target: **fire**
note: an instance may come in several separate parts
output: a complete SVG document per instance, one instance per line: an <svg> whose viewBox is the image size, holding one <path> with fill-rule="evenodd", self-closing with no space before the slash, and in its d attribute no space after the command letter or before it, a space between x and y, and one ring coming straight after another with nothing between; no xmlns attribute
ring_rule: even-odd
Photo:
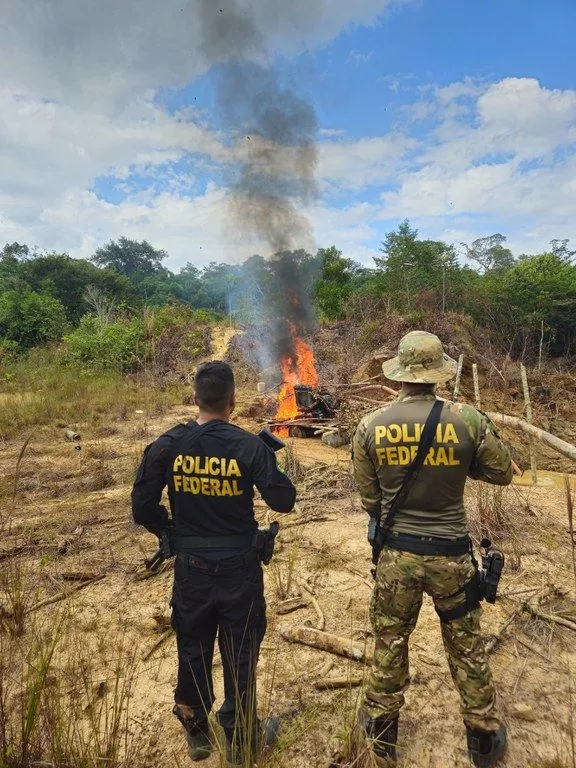
<svg viewBox="0 0 576 768"><path fill-rule="evenodd" d="M276 415L277 419L290 419L298 416L298 410L294 388L295 384L303 384L314 387L318 386L318 376L315 365L313 352L309 346L304 340L297 336L294 328L292 328L293 344L296 354L295 359L291 356L286 355L281 360L282 383L278 397L278 410ZM277 428L276 433L282 436L288 436L288 428Z"/></svg>

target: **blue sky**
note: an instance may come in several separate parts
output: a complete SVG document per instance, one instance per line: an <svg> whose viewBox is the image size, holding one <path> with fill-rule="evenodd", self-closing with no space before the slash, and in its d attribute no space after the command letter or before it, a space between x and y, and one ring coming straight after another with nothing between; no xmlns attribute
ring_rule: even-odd
<svg viewBox="0 0 576 768"><path fill-rule="evenodd" d="M576 10L574 0L357 0L353 7L343 0L293 0L289 7L275 0L222 0L226 11L240 8L255 19L266 45L261 61L274 70L283 86L289 86L314 106L318 119L318 195L308 206L296 205L310 226L293 244L311 248L336 244L348 255L368 264L385 234L407 216L423 235L458 244L499 230L517 253L541 251L553 237L576 239L576 50L573 44ZM50 5L38 0L18 0L5 13L11 44L0 53L0 111L9 118L0 124L0 241L18 241L87 257L103 242L123 235L147 240L169 252L171 268L214 260L237 261L255 252L268 255L271 245L257 233L246 231L230 214L230 181L245 156L223 123L216 102L218 74L226 63L199 55L199 7L203 0L126 0L122 3L66 0ZM279 163L284 171L293 160L278 147Z"/></svg>

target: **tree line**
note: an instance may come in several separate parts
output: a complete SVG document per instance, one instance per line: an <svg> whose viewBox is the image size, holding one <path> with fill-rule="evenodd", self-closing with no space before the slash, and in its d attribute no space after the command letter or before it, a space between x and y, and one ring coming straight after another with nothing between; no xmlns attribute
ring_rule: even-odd
<svg viewBox="0 0 576 768"><path fill-rule="evenodd" d="M228 317L236 323L253 323L265 320L270 308L285 300L286 287L278 280L279 264L290 262L291 273L296 275L320 321L385 322L388 312L400 313L415 324L430 313L467 315L494 337L501 348L514 356L531 355L543 342L549 356L572 355L576 332L576 264L568 240L553 240L545 253L514 256L500 233L456 247L439 241L421 239L409 221L402 222L397 229L387 234L370 266L359 265L335 247L321 248L314 254L298 251L279 254L269 261L257 255L238 265L213 262L201 268L190 262L176 274L162 265L168 254L147 243L122 237L96 250L89 260L71 258L67 253L39 252L19 243L6 244L0 253L0 355L16 354L34 346L67 340L73 344L81 336L100 334L110 334L119 324L134 330L137 317L143 336L143 308L161 308L167 324L170 311L197 323ZM130 344L136 342L130 337L123 346L128 357Z"/></svg>

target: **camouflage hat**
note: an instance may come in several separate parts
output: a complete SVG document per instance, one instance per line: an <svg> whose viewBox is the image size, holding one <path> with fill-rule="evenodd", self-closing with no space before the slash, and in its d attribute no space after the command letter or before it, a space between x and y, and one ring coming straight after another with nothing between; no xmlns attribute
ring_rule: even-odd
<svg viewBox="0 0 576 768"><path fill-rule="evenodd" d="M450 379L456 374L457 362L445 354L442 343L436 335L423 331L413 331L404 336L399 343L397 356L383 363L382 368L384 375L389 379L396 381L414 383L444 383Z"/></svg>

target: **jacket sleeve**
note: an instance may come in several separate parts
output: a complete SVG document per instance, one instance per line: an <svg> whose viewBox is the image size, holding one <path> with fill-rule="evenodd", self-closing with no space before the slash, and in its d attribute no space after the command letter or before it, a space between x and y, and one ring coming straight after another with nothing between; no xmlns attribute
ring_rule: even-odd
<svg viewBox="0 0 576 768"><path fill-rule="evenodd" d="M254 483L266 504L275 512L286 513L292 511L296 500L296 490L292 482L287 475L280 471L277 466L276 457L273 451L263 443L257 447L252 469Z"/></svg>
<svg viewBox="0 0 576 768"><path fill-rule="evenodd" d="M474 461L469 473L470 477L495 485L506 486L510 484L513 476L512 461L509 449L501 439L493 424L487 416L481 413L481 423L479 441Z"/></svg>
<svg viewBox="0 0 576 768"><path fill-rule="evenodd" d="M165 507L160 504L163 490L166 484L166 473L170 454L169 451L172 441L169 437L164 435L148 446L145 450L136 478L131 497L133 518L136 523L143 526L149 531L157 535L170 524L170 518Z"/></svg>
<svg viewBox="0 0 576 768"><path fill-rule="evenodd" d="M352 460L356 484L360 494L363 509L372 517L380 515L381 511L381 489L375 466L366 448L365 442L366 436L366 425L362 420L356 431L353 442Z"/></svg>

